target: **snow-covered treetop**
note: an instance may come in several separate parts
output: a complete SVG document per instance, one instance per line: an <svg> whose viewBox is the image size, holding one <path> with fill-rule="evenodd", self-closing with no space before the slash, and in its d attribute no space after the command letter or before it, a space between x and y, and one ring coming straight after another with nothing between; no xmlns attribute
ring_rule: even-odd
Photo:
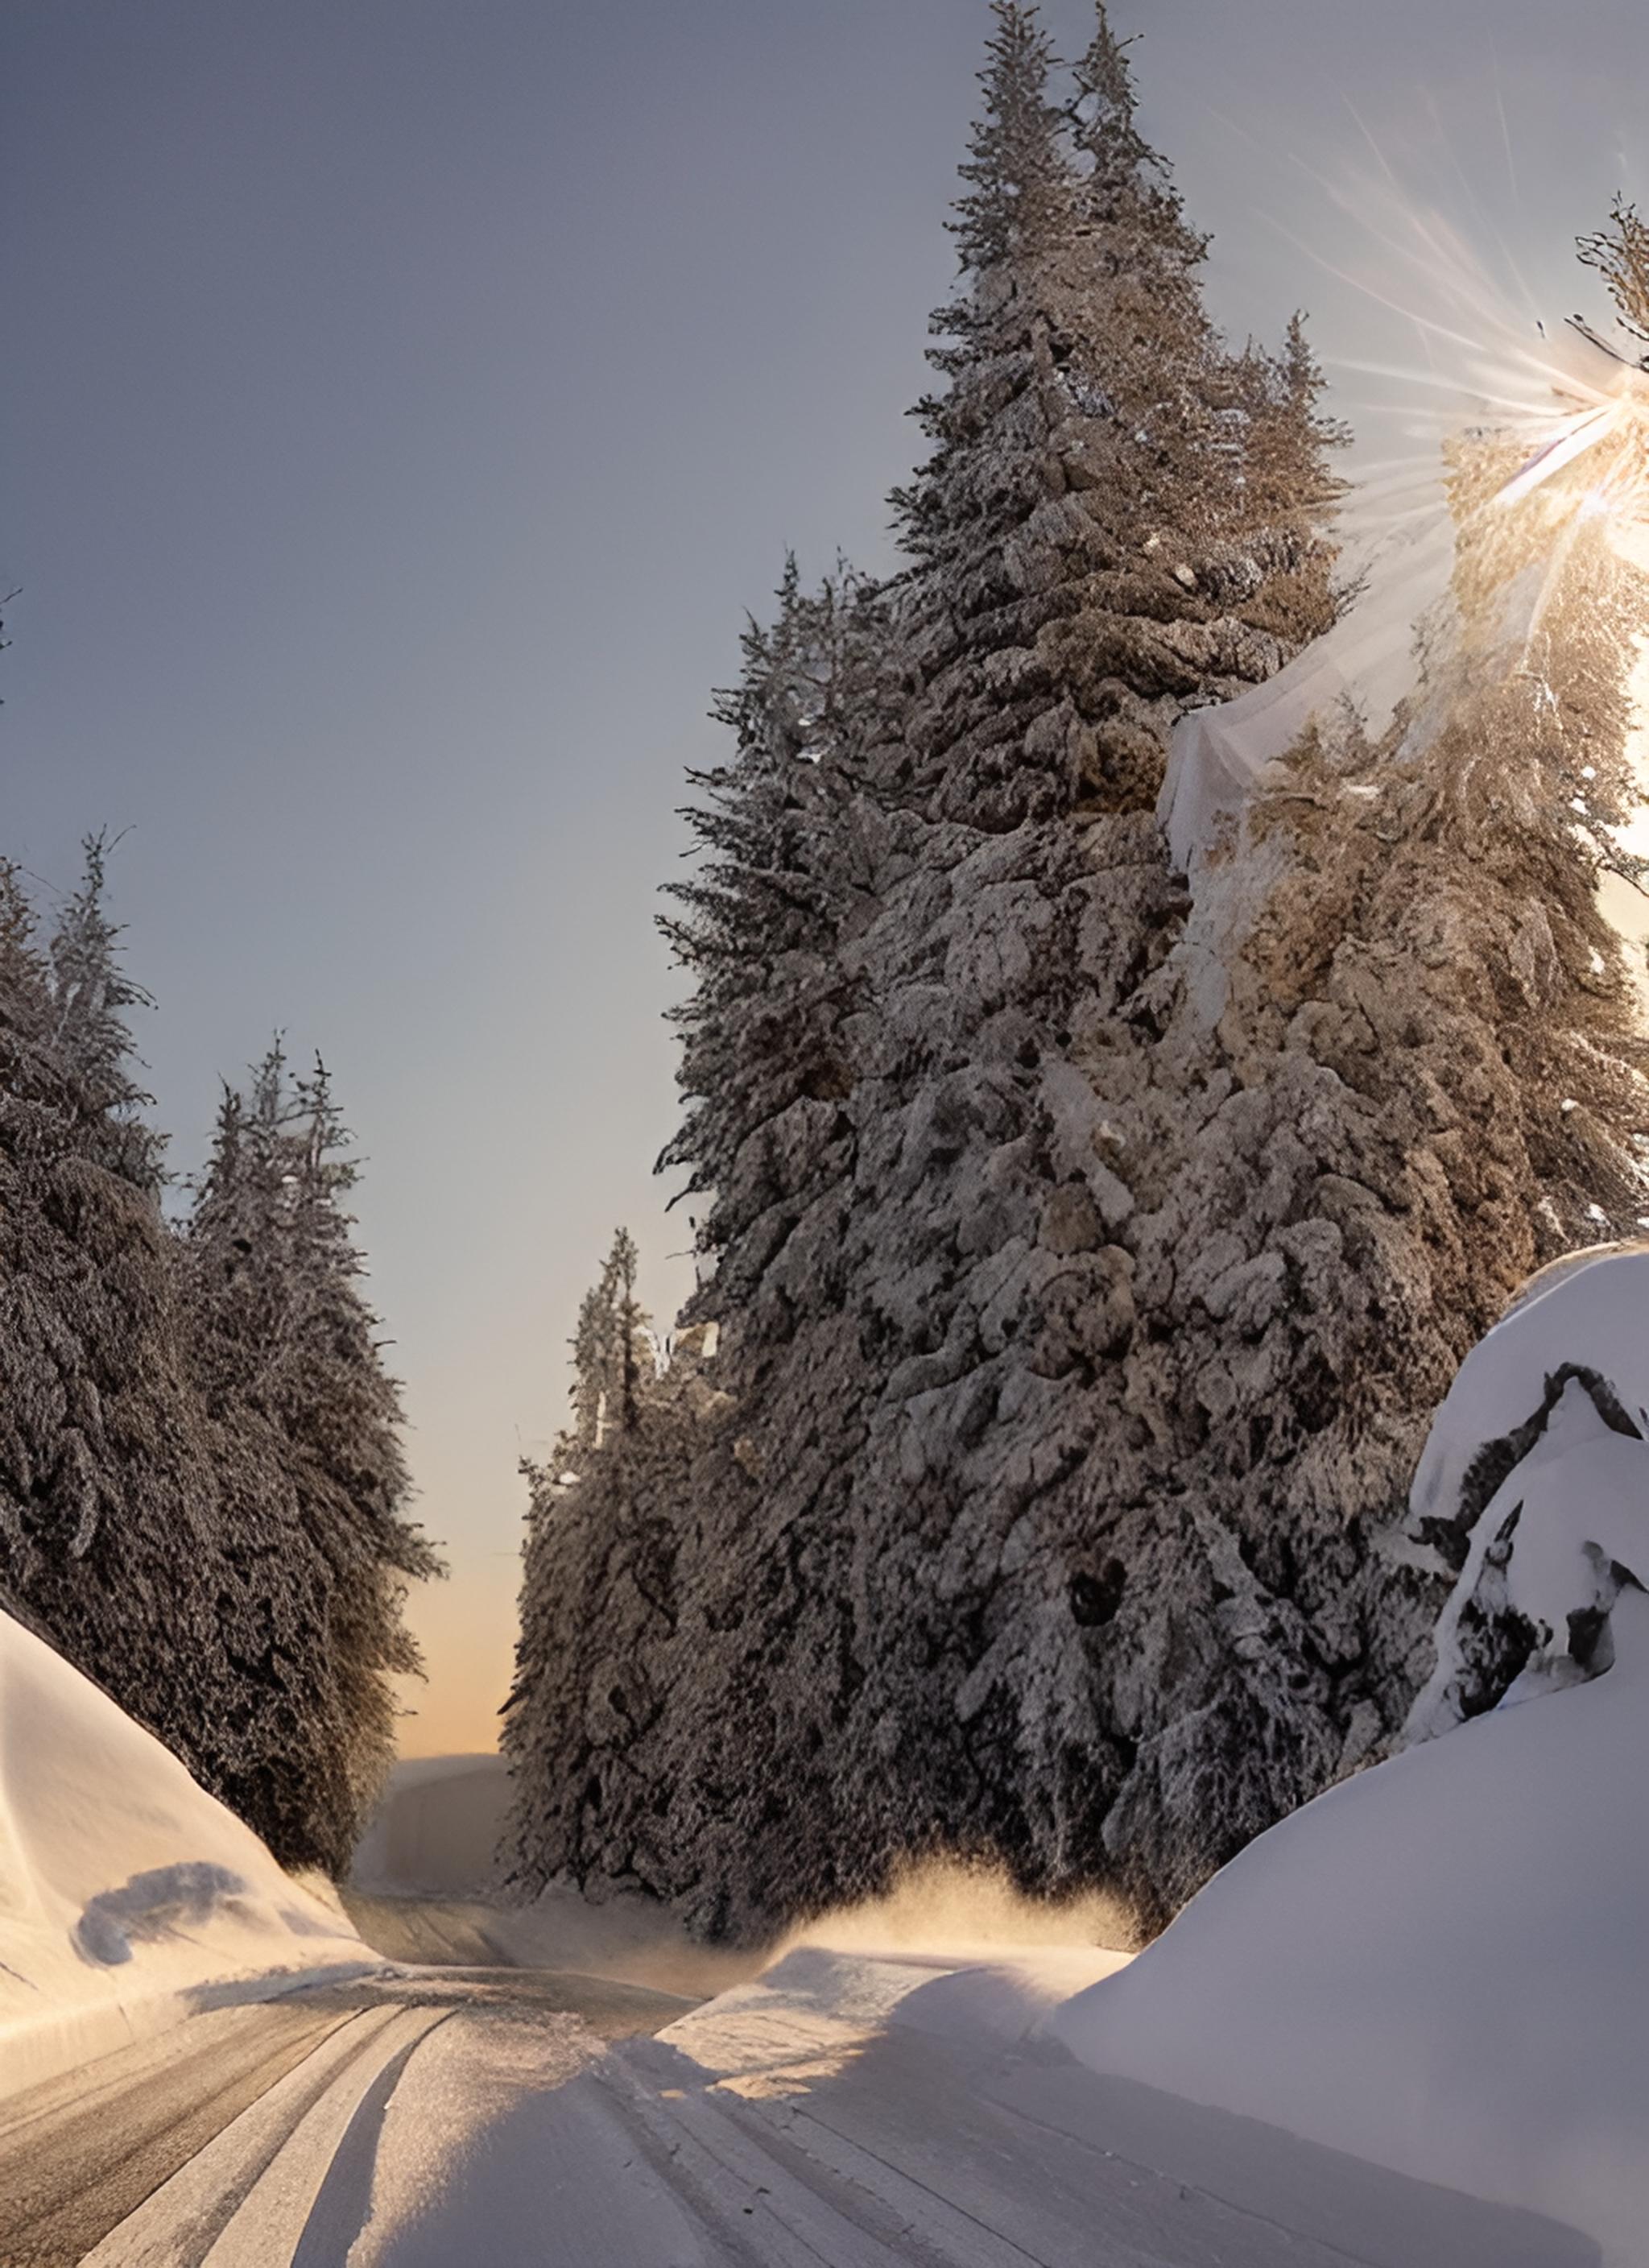
<svg viewBox="0 0 1649 2268"><path fill-rule="evenodd" d="M127 974L121 961L121 927L109 919L105 902L107 840L100 834L85 838L83 880L63 905L50 942L48 966L50 1010L45 1036L82 1088L88 1111L106 1123L107 1163L143 1188L158 1185L163 1138L141 1120L153 1099L132 1075L138 1064L126 1014L133 1006L152 1007L152 997Z"/></svg>

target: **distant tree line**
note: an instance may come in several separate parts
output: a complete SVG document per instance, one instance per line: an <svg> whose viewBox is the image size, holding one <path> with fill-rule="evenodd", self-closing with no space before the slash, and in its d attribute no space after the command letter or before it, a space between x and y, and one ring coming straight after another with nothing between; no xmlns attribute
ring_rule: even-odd
<svg viewBox="0 0 1649 2268"><path fill-rule="evenodd" d="M394 1753L394 1676L418 1668L401 1608L408 1581L439 1572L433 1550L411 1520L397 1386L386 1369L345 1202L357 1171L323 1064L294 1078L277 1042L241 1092L225 1091L210 1157L177 1222L163 1211L164 1144L147 1117L129 1017L147 998L127 973L107 905L104 843L89 841L83 880L45 935L16 866L0 865L0 1604L37 1630L162 1740L287 1863L342 1874Z"/></svg>

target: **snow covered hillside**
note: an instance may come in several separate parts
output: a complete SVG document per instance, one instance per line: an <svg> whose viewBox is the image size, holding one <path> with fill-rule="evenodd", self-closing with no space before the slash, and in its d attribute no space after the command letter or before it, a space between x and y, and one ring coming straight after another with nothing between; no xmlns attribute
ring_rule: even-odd
<svg viewBox="0 0 1649 2268"><path fill-rule="evenodd" d="M1460 1571L1440 1626L1438 1670L1416 1705L1407 1751L1332 1790L1248 1847L1129 1969L1078 1995L1049 2020L1049 2029L1092 2068L1277 2125L1414 2176L1551 2216L1594 2237L1618 2268L1642 2263L1649 2207L1649 1811L1640 1799L1649 1705L1649 1252L1623 1250L1540 1284L1471 1354L1439 1414L1414 1485L1410 1525Z"/></svg>
<svg viewBox="0 0 1649 2268"><path fill-rule="evenodd" d="M254 1834L197 1786L180 1762L79 1673L11 1616L0 1611L0 2095L5 2095L225 1998L255 1998L267 1981L367 1968L376 1962L339 1913L285 1875Z"/></svg>

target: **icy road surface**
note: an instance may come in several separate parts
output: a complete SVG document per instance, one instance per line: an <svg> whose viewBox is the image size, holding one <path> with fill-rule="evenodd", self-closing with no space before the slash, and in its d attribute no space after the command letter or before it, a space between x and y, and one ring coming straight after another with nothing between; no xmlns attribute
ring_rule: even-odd
<svg viewBox="0 0 1649 2268"><path fill-rule="evenodd" d="M216 2267L282 2268L291 2259L341 2264L364 2219L377 2134L384 2105L414 2048L460 2012L482 2042L532 2040L534 2066L542 2085L571 2075L608 2041L666 2023L689 2005L672 1997L591 1977L524 1970L447 1970L375 1975L255 2004L223 2006L0 2105L0 2268L71 2268L88 2259L104 2268ZM352 2213L353 2223L335 2245L320 2240Z"/></svg>
<svg viewBox="0 0 1649 2268"><path fill-rule="evenodd" d="M697 2009L641 1988L570 1975L513 1970L402 1973L212 2011L7 2106L0 2134L0 2264L24 2268L1598 2268L1597 2246L1553 2224L1412 2182L1259 2124L1085 2071L1032 2031L1038 2014L1075 1981L1069 1962L847 1956L805 1948L764 1977Z"/></svg>

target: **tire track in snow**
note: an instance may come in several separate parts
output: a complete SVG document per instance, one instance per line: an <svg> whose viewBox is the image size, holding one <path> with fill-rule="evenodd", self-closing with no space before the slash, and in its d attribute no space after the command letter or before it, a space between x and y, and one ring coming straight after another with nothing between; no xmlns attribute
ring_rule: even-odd
<svg viewBox="0 0 1649 2268"><path fill-rule="evenodd" d="M9 2104L0 2128L0 2263L6 2268L75 2268L107 2234L241 2113L351 2020L350 2011L279 2002L210 2011Z"/></svg>

